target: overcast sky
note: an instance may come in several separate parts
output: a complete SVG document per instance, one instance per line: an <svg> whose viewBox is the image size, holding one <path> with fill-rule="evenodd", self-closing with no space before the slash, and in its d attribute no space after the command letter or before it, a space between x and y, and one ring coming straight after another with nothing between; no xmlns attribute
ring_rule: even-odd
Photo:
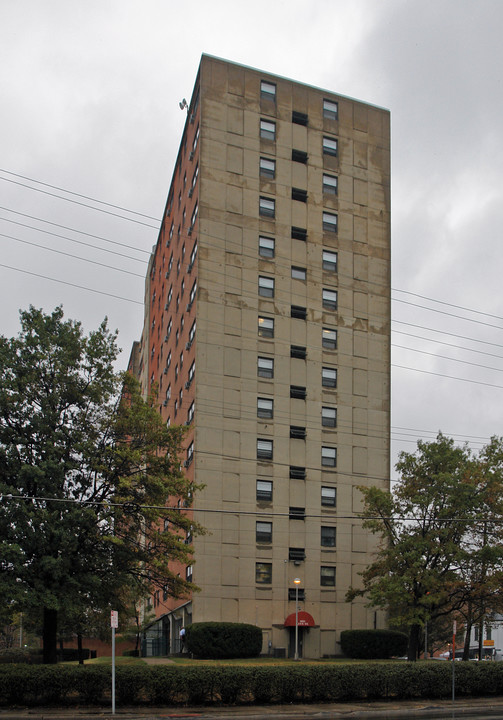
<svg viewBox="0 0 503 720"><path fill-rule="evenodd" d="M18 310L32 304L48 312L61 303L68 317L82 320L86 330L96 328L106 314L119 335L124 368L133 342L141 334L144 276L149 252L156 239L184 121L177 102L191 94L202 52L304 82L391 109L392 122L392 203L393 313L392 435L393 461L400 450L413 451L417 437L430 438L440 429L477 449L492 435L502 435L503 365L503 257L499 246L503 225L503 98L501 74L503 66L503 1L491 0L256 0L252 3L194 0L188 4L167 0L0 0L0 289L1 299L0 334L11 337L19 331Z"/></svg>

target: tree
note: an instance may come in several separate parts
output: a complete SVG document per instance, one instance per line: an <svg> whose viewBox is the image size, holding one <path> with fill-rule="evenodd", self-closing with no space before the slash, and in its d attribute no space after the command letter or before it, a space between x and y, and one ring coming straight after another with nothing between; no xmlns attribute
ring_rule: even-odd
<svg viewBox="0 0 503 720"><path fill-rule="evenodd" d="M360 487L364 501L364 527L381 536L382 542L375 561L362 572L363 588L350 590L346 599L351 600L357 596L367 596L371 605L395 608L394 623L409 627L408 660L417 660L424 623L452 612L455 591L461 581L458 572L463 555L463 542L474 525L475 511L473 500L476 484L473 460L469 449L456 447L453 440L439 434L434 442L419 441L416 454L401 453L396 467L401 476L392 494L375 487Z"/></svg>
<svg viewBox="0 0 503 720"><path fill-rule="evenodd" d="M64 320L61 306L48 315L32 307L20 313L21 331L17 338L0 338L0 558L0 586L3 598L11 598L14 608L43 611L44 662L56 662L57 614L64 609L66 617L84 617L88 608L103 608L120 601L122 588L133 585L136 593L147 593L155 586L167 586L171 595L181 595L195 588L170 570L169 561L191 562L191 547L184 543L186 532L200 530L186 514L194 489L181 472L179 456L184 431L178 427L166 428L154 406L154 395L145 401L134 378L114 373L113 364L118 354L116 334L109 331L105 320L98 329L85 336L79 322ZM168 510L164 508L169 499L177 499ZM170 530L165 532L163 519L168 518Z"/></svg>

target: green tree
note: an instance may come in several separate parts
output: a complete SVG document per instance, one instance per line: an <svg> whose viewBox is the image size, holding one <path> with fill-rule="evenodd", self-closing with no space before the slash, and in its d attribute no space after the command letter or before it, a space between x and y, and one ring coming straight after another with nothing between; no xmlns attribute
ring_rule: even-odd
<svg viewBox="0 0 503 720"><path fill-rule="evenodd" d="M371 605L394 609L393 623L409 627L408 659L417 660L424 623L450 613L457 605L452 602L461 580L459 571L464 554L464 542L474 524L476 510L473 499L476 492L477 480L470 451L465 447L456 447L453 440L439 434L434 442L419 441L417 453L401 453L396 467L401 476L391 494L375 487L360 487L364 501L364 527L381 536L382 541L375 560L362 572L363 588L350 588L347 599L351 600L357 596L366 596Z"/></svg>
<svg viewBox="0 0 503 720"><path fill-rule="evenodd" d="M85 336L80 322L64 319L61 306L48 315L32 307L20 313L21 331L17 338L0 337L0 512L0 586L4 600L10 599L14 608L43 613L44 662L56 662L57 613L64 610L66 617L84 617L89 608L103 608L120 602L121 588L133 586L135 594L147 593L154 587L167 586L171 595L183 595L194 587L170 571L169 560L191 563L191 548L183 540L192 524L184 509L191 504L193 489L181 472L179 457L183 433L180 427L166 428L154 406L155 397L144 400L135 379L115 373L113 364L117 357L116 333L109 332L105 320L98 329ZM168 517L170 530L165 532L163 519ZM163 508L171 498L171 509Z"/></svg>

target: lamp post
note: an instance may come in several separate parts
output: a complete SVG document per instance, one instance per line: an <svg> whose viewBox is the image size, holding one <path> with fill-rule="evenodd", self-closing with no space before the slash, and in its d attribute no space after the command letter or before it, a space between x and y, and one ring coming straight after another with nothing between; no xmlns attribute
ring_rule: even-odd
<svg viewBox="0 0 503 720"><path fill-rule="evenodd" d="M299 578L295 578L293 582L294 582L296 594L295 593L296 601L295 624L295 651L294 660L299 660L298 653L298 615L299 611L298 600L298 593L299 585L301 581Z"/></svg>

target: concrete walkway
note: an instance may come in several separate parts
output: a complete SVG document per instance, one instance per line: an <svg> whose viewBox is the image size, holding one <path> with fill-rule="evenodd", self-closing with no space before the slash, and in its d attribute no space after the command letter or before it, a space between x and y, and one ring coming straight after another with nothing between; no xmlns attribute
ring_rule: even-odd
<svg viewBox="0 0 503 720"><path fill-rule="evenodd" d="M0 720L114 720L164 720L168 719L231 720L242 718L246 720L299 720L309 718L317 720L400 720L399 718L433 720L439 720L443 718L475 719L490 718L497 720L503 719L503 698L486 699L482 698L473 700L439 701L352 703L300 705L216 707L203 708L199 707L165 707L161 708L145 707L120 707L116 709L116 714L112 716L111 707L42 708L0 709Z"/></svg>

